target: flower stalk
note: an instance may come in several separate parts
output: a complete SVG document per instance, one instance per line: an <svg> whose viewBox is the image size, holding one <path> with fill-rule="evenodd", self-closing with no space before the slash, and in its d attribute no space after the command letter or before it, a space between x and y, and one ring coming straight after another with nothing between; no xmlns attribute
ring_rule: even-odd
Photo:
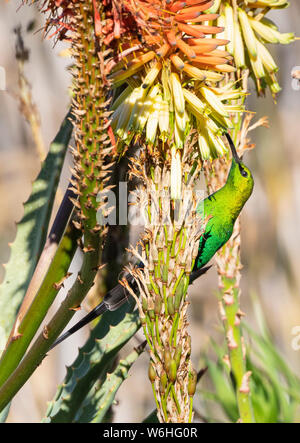
<svg viewBox="0 0 300 443"><path fill-rule="evenodd" d="M251 398L250 380L251 372L246 369L246 351L243 339L242 328L242 319L245 315L241 309L240 297L241 295L240 283L242 267L240 253L241 240L240 233L240 217L235 224L233 233L231 238L216 255L216 261L219 278L219 292L218 296L219 314L223 324L225 333L228 355L223 358L230 364L230 369L234 379L237 402L240 415L240 422L245 423L255 423ZM208 191L211 193L220 188L225 182L229 166L226 159L218 159L214 161L213 173L207 162L205 165L205 174L207 182ZM252 117L247 116L243 121L240 117L235 125L237 133L235 139L239 140L238 149L240 154L246 149L246 139L248 131L255 127L265 125L265 120L258 121L252 128L248 128Z"/></svg>
<svg viewBox="0 0 300 443"><path fill-rule="evenodd" d="M143 269L132 267L128 269L137 281L141 296L139 300L124 281L126 287L136 299L145 335L149 346L150 360L148 373L156 402L158 418L161 422L190 423L193 417L192 398L195 392L195 373L191 361L191 341L187 329L188 325L186 313L188 308L187 293L189 279L198 251L199 238L204 231L204 224L196 215L197 200L194 188L194 182L200 171L199 162L192 174L191 172L195 156L192 145L185 145L180 161L182 170L176 179L181 182L180 199L172 199L172 161L170 154L165 159L157 149L155 153L156 160L145 150L140 160L134 159L131 168L131 176L142 180L142 188L138 195L137 205L145 210L145 234L137 247L130 250L144 265ZM152 168L153 174L149 176L148 167Z"/></svg>
<svg viewBox="0 0 300 443"><path fill-rule="evenodd" d="M239 286L241 276L240 271L241 267L240 256L240 221L239 218L235 224L234 231L231 238L216 255L216 261L219 278L219 293L218 297L219 313L224 326L225 335L227 344L228 355L225 360L230 362L230 367L235 383L236 394L237 402L240 414L240 420L244 423L253 423L253 417L249 381L251 373L246 371L245 352L241 328L241 319L244 315L240 308L240 296L241 292ZM208 188L209 192L213 192L224 184L224 180L228 166L225 160L219 159L214 161L214 175L206 164L205 170Z"/></svg>
<svg viewBox="0 0 300 443"><path fill-rule="evenodd" d="M74 2L71 16L69 22L72 29L72 41L71 52L75 60L74 66L72 70L74 98L72 103L75 146L72 150L74 161L74 168L72 172L72 191L76 197L71 200L76 209L77 218L75 227L82 232L83 240L79 244L83 253L83 262L74 284L66 298L53 318L44 328L42 333L16 370L9 377L2 387L0 395L0 410L4 407L30 376L41 361L52 344L68 323L78 308L94 282L95 277L101 264L102 243L108 228L98 224L97 211L101 210L104 216L107 214L106 202L98 202L98 193L108 188L107 184L112 163L113 139L110 126L109 95L110 83L107 79L106 70L107 65L111 60L111 51L104 42L106 36L101 31L106 23L106 11L109 6L109 2L92 2L85 0L79 0ZM50 274L53 284L58 282L58 273ZM38 297L42 299L46 295L38 292ZM51 282L47 281L47 288L52 288Z"/></svg>

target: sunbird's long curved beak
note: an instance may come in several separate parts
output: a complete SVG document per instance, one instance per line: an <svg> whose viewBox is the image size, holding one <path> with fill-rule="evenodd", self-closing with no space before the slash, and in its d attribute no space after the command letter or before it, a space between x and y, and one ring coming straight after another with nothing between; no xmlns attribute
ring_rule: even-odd
<svg viewBox="0 0 300 443"><path fill-rule="evenodd" d="M241 158L239 158L239 157L236 150L235 146L231 137L229 134L229 133L226 132L225 135L228 141L232 154L233 157L235 161L239 164L241 163Z"/></svg>

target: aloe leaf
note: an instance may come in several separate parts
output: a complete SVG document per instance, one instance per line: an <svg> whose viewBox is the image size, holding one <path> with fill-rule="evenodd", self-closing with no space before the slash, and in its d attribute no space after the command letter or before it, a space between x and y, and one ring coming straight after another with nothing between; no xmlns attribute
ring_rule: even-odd
<svg viewBox="0 0 300 443"><path fill-rule="evenodd" d="M44 245L46 237L56 191L69 141L72 133L72 124L69 120L69 115L67 115L57 135L51 145L47 156L42 166L42 168L37 178L33 183L32 192L28 200L24 205L24 213L23 217L17 226L17 232L15 240L11 247L11 252L9 262L5 265L6 271L4 280L0 288L0 350L3 349L32 276L36 265Z"/></svg>
<svg viewBox="0 0 300 443"><path fill-rule="evenodd" d="M0 364L0 386L2 386L16 368L22 359L32 339L36 333L61 287L66 276L77 247L77 241L81 233L71 222L67 228L60 242L43 281L33 300L27 308L25 313L17 328L18 334L18 338L9 340L5 350L1 355ZM18 313L17 322L20 316Z"/></svg>
<svg viewBox="0 0 300 443"><path fill-rule="evenodd" d="M273 391L276 395L278 404L280 408L281 420L285 422L292 422L295 414L295 409L299 403L299 398L300 380L289 368L274 346L273 342L268 337L257 334L245 323L245 327L256 346L252 350L253 354L257 356L262 369L256 369L264 372L272 384Z"/></svg>
<svg viewBox="0 0 300 443"><path fill-rule="evenodd" d="M299 408L299 397L300 382L298 378L288 367L274 346L265 322L261 334L257 334L248 325L244 323L244 327L247 331L251 340L252 345L247 354L247 370L251 370L251 393L255 418L257 423L290 423L295 421L297 408ZM218 365L208 360L210 378L214 386L214 392L209 392L201 391L202 397L209 400L214 404L221 406L226 415L232 423L236 421L234 399L229 398L233 395L229 392L231 385L229 382L227 365L221 359L224 354L224 350L213 342L212 343L213 347L218 357Z"/></svg>
<svg viewBox="0 0 300 443"><path fill-rule="evenodd" d="M11 403L9 403L0 413L0 423L4 423L6 420L8 416Z"/></svg>
<svg viewBox="0 0 300 443"><path fill-rule="evenodd" d="M249 358L247 364L249 370L251 370L252 374L251 380L252 384L252 393L253 407L255 418L257 423L276 423L280 422L280 407L279 409L280 402L273 384L268 378L264 372L257 369L251 362Z"/></svg>
<svg viewBox="0 0 300 443"><path fill-rule="evenodd" d="M104 375L108 365L111 363L118 352L136 332L140 327L138 311L132 312L132 303L131 301L113 312L106 312L92 331L88 340L84 346L80 349L77 357L73 364L67 368L66 378L59 387L54 399L49 405L44 422L55 422L70 423L74 420L79 409L82 405L86 397L99 378Z"/></svg>
<svg viewBox="0 0 300 443"><path fill-rule="evenodd" d="M101 423L105 417L114 400L116 394L122 383L128 376L128 372L143 350L143 345L129 354L126 358L121 360L114 371L111 373L107 373L104 380L99 383L99 386L94 386L89 393L81 409L75 417L75 422L86 423Z"/></svg>
<svg viewBox="0 0 300 443"><path fill-rule="evenodd" d="M239 416L234 391L230 382L230 381L224 373L223 368L219 365L215 364L207 359L206 365L207 364L209 373L215 389L218 402L222 407L227 416L231 422L236 422Z"/></svg>

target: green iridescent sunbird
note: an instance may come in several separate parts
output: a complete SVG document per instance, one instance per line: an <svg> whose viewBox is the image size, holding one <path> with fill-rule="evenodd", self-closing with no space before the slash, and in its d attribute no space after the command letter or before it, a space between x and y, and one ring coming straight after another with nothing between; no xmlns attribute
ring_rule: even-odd
<svg viewBox="0 0 300 443"><path fill-rule="evenodd" d="M199 251L193 271L201 269L230 238L233 232L234 224L247 200L248 200L253 190L254 182L251 172L241 161L237 154L233 143L229 135L226 134L232 153L232 164L225 185L217 191L209 196L200 203L197 209L197 213L202 217L211 217L207 223L204 235L200 238L199 247Z"/></svg>
<svg viewBox="0 0 300 443"><path fill-rule="evenodd" d="M200 202L197 208L197 213L202 219L209 218L204 233L201 237L199 243L199 250L193 270L190 276L190 284L209 268L203 268L220 248L229 240L233 232L234 224L247 200L248 200L253 190L254 182L251 172L242 162L238 156L233 142L229 134L226 134L232 153L232 161L230 170L225 185L221 188ZM68 331L60 336L54 343L51 348L57 345L82 327L108 310L113 311L123 304L128 299L129 293L119 284L108 292L101 303L97 306L81 320ZM133 277L128 275L126 277L130 286L135 292L137 288ZM138 266L143 267L142 262Z"/></svg>

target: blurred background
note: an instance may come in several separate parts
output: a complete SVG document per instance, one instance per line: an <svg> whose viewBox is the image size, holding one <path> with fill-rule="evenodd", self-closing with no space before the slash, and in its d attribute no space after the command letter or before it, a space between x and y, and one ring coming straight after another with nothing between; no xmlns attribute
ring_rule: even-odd
<svg viewBox="0 0 300 443"><path fill-rule="evenodd" d="M289 367L296 373L300 374L300 352L292 344L297 325L300 331L300 170L300 85L291 76L292 71L300 68L300 41L287 46L273 46L272 51L280 67L279 82L283 89L275 105L269 94L265 99L256 97L253 84L250 89L253 93L248 100L248 108L256 112L255 120L268 115L270 128L259 128L250 133L252 142L256 144L256 149L245 155L245 161L252 171L255 179L254 193L242 213L242 261L244 265L242 281L242 310L247 313L247 321L257 331L258 327L251 297L258 296L272 335L272 339ZM40 155L35 146L29 126L20 110L18 95L18 65L15 55L15 28L21 25L25 44L30 50L29 59L24 68L26 76L32 87L32 96L40 115L42 142L47 150L67 111L70 99L68 89L71 77L67 70L71 60L64 56L67 45L60 43L53 47L53 41L42 37L42 32L37 32L43 26L43 19L34 6L21 6L21 1L1 1L0 8L0 65L6 70L6 89L0 93L0 263L7 263L10 251L9 243L13 242L16 232L16 223L23 215L23 204L29 196L32 182L40 170ZM39 422L45 413L48 401L52 400L57 386L65 377L65 366L71 364L76 357L78 347L84 343L88 335L88 329L77 334L58 348L51 352L13 401L8 420L12 422ZM195 367L201 368L200 354L209 349L211 336L217 341L222 339L222 330L218 316L216 292L217 288L217 272L213 268L201 281L190 288L190 330ZM130 422L141 421L153 408L152 390L147 378L148 357L144 353L130 371L130 376L117 392L114 420L118 422ZM299 37L300 3L292 0L290 8L270 14L282 32L294 31ZM56 207L65 190L69 159L67 160L57 199ZM49 315L53 312L64 295L62 290ZM126 346L127 351L138 343L134 337ZM0 278L2 282L5 270L1 265ZM84 312L76 314L76 321Z"/></svg>

